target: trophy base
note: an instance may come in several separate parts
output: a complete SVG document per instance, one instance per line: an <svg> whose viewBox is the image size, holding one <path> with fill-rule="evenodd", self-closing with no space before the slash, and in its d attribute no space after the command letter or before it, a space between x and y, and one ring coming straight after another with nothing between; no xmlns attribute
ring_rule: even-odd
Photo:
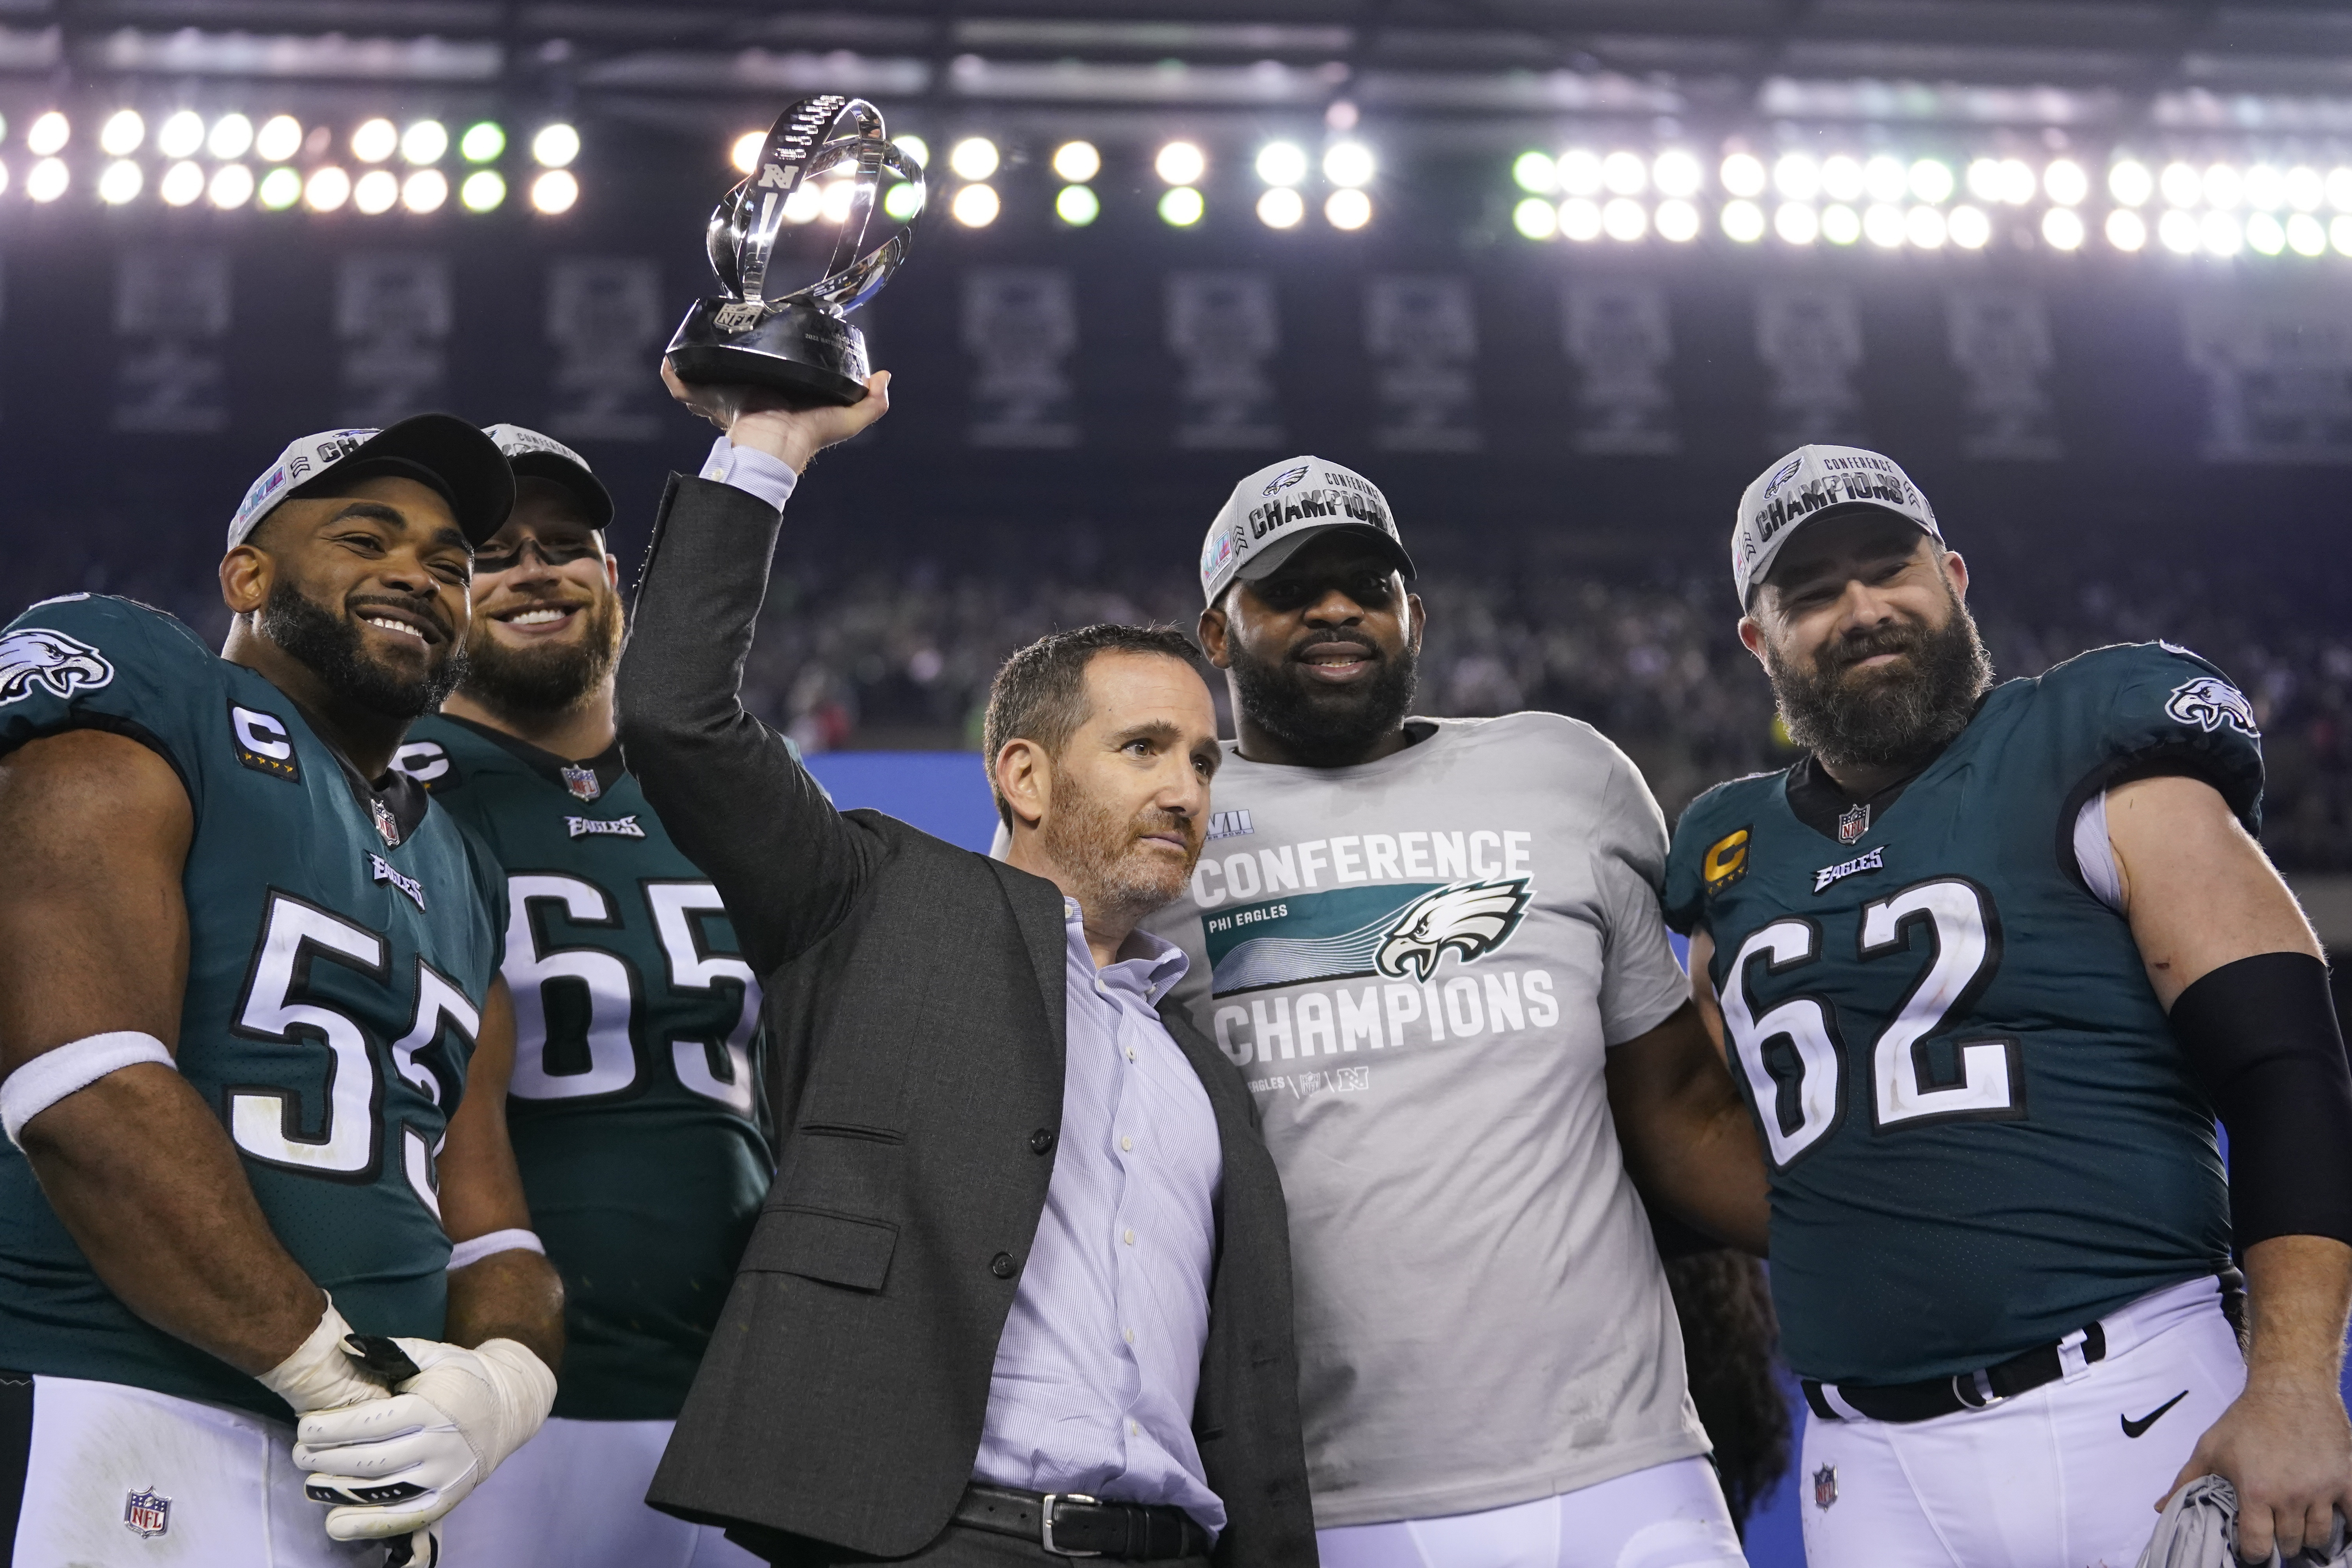
<svg viewBox="0 0 2352 1568"><path fill-rule="evenodd" d="M693 305L665 353L678 379L690 384L749 384L781 393L798 406L848 405L865 399L867 365L863 333L839 318L803 304L761 309L730 299L704 299ZM737 328L734 318L743 318L746 324Z"/></svg>

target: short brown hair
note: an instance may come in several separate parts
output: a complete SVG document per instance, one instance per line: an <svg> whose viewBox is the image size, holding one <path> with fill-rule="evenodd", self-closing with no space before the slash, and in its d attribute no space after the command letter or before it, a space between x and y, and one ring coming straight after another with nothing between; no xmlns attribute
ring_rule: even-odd
<svg viewBox="0 0 2352 1568"><path fill-rule="evenodd" d="M1057 758L1074 732L1087 721L1085 673L1097 654L1129 653L1171 658L1197 671L1199 657L1192 642L1172 626L1137 626L1106 623L1051 634L1013 653L994 677L984 718L982 743L991 790L1003 823L1010 830L1013 813L996 784L994 764L1004 745L1013 739L1029 739Z"/></svg>

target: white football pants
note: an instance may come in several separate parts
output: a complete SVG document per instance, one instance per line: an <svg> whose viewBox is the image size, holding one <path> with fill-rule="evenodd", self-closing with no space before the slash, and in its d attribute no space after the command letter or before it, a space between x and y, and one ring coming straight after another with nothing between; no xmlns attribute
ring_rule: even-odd
<svg viewBox="0 0 2352 1568"><path fill-rule="evenodd" d="M728 1542L716 1527L695 1524L653 1510L644 1500L675 1423L668 1421L599 1421L551 1418L442 1522L443 1568L767 1568L761 1560Z"/></svg>
<svg viewBox="0 0 2352 1568"><path fill-rule="evenodd" d="M1320 1530L1318 1538L1322 1568L1747 1568L1744 1556L1712 1465L1695 1456L1634 1472L1572 1492L1475 1513Z"/></svg>
<svg viewBox="0 0 2352 1568"><path fill-rule="evenodd" d="M2237 1342L2222 1312L2219 1281L2206 1277L2152 1293L2102 1321L2108 1353L2070 1377L1987 1407L1911 1424L1811 1419L1805 1431L1798 1489L1809 1568L2133 1568L2149 1539L2170 1483L2203 1434L2243 1388L2246 1374Z"/></svg>
<svg viewBox="0 0 2352 1568"><path fill-rule="evenodd" d="M305 1475L292 1463L293 1427L245 1412L109 1383L38 1375L34 1378L32 1432L11 1568L371 1568L383 1560L383 1542L337 1543L325 1534L326 1506L303 1496Z"/></svg>

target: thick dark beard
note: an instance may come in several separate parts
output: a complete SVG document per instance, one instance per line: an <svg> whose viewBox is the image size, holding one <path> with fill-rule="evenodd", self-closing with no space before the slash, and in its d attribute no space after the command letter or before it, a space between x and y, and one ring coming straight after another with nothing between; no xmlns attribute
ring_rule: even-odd
<svg viewBox="0 0 2352 1568"><path fill-rule="evenodd" d="M1940 630L1906 620L1822 648L1812 669L1800 669L1783 659L1774 644L1764 645L1768 669L1782 719L1792 740L1831 767L1884 768L1923 761L1963 731L1992 680L1990 662L1973 619L1947 584L1951 613ZM1874 655L1892 652L1910 654L1912 665L1851 679L1852 666Z"/></svg>
<svg viewBox="0 0 2352 1568"><path fill-rule="evenodd" d="M1195 850L1180 873L1159 881L1130 858L1138 832L1179 826L1175 818L1144 821L1120 816L1057 765L1054 779L1055 807L1041 826L1040 846L1053 863L1080 888L1080 906L1098 922L1131 924L1174 900L1182 892L1198 854L1197 826L1185 831Z"/></svg>
<svg viewBox="0 0 2352 1568"><path fill-rule="evenodd" d="M1233 644L1230 665L1243 712L1283 744L1302 766L1323 768L1344 767L1361 763L1378 742L1396 730L1412 707L1417 683L1416 655L1409 646L1395 655L1381 657L1373 678L1354 689L1312 688L1287 660L1259 662Z"/></svg>
<svg viewBox="0 0 2352 1568"><path fill-rule="evenodd" d="M561 713L576 708L601 686L616 663L622 642L623 623L618 595L605 592L580 613L588 618L583 637L572 643L513 649L496 642L486 622L478 618L468 639L467 669L458 689L495 711L516 714Z"/></svg>
<svg viewBox="0 0 2352 1568"><path fill-rule="evenodd" d="M439 664L413 678L372 659L365 653L357 622L323 607L282 577L273 583L269 595L257 618L259 633L314 672L332 692L359 707L388 718L415 719L436 710L464 676L466 662L462 647L448 646Z"/></svg>

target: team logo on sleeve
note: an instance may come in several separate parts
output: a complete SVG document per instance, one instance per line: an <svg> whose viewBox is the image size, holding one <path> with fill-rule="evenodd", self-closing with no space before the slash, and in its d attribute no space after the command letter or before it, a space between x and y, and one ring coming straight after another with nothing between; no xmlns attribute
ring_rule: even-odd
<svg viewBox="0 0 2352 1568"><path fill-rule="evenodd" d="M2251 706L2243 693L2225 679L2215 676L2201 676L2173 689L2165 706L2166 714L2179 723L2210 733L2227 725L2254 739L2261 736Z"/></svg>
<svg viewBox="0 0 2352 1568"><path fill-rule="evenodd" d="M1469 963L1502 945L1518 926L1530 898L1527 878L1454 884L1428 893L1406 908L1386 934L1377 953L1376 967L1381 974L1428 982L1448 948Z"/></svg>
<svg viewBox="0 0 2352 1568"><path fill-rule="evenodd" d="M1706 893L1711 896L1738 882L1747 870L1751 827L1744 826L1719 839L1709 847L1703 858L1701 870Z"/></svg>
<svg viewBox="0 0 2352 1568"><path fill-rule="evenodd" d="M0 638L0 706L14 702L43 690L58 700L69 700L77 690L102 689L114 679L114 668L97 648L64 633L47 627L27 627Z"/></svg>
<svg viewBox="0 0 2352 1568"><path fill-rule="evenodd" d="M124 1525L134 1534L143 1539L151 1539L165 1535L168 1531L172 1500L151 1488L128 1492L123 1515Z"/></svg>
<svg viewBox="0 0 2352 1568"><path fill-rule="evenodd" d="M299 768L289 731L283 721L274 715L232 703L228 710L237 760L245 766L283 780L299 783Z"/></svg>

